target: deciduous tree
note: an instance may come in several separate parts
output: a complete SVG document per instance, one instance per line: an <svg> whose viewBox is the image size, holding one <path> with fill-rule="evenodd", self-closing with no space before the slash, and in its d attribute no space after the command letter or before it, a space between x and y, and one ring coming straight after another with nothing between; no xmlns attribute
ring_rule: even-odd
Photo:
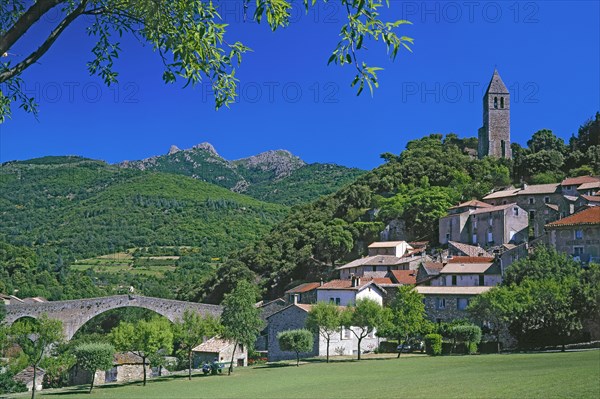
<svg viewBox="0 0 600 399"><path fill-rule="evenodd" d="M314 345L313 334L309 330L303 329L298 329L296 330L289 330L278 333L277 337L280 348L284 351L292 351L296 353L297 362L297 366L299 366L300 353L312 351Z"/></svg>
<svg viewBox="0 0 600 399"><path fill-rule="evenodd" d="M188 361L188 379L191 379L192 361L193 349L204 341L205 338L209 338L218 334L221 330L221 326L218 319L210 315L203 316L192 311L186 310L181 320L175 323L174 328L174 333L175 339L182 351L185 351Z"/></svg>
<svg viewBox="0 0 600 399"><path fill-rule="evenodd" d="M60 342L64 339L61 320L49 319L47 315L43 314L38 319L18 321L11 326L10 333L11 338L17 343L29 360L29 364L33 367L33 385L31 398L34 399L36 390L35 383L38 367L43 357L52 346Z"/></svg>
<svg viewBox="0 0 600 399"><path fill-rule="evenodd" d="M0 94L0 122L9 115L11 102L18 102L27 111L35 110L35 100L27 96L23 88L22 72L37 62L54 44L67 27L84 17L88 34L95 36L98 40L92 50L93 58L87 65L90 74L99 76L108 85L117 82L118 74L114 68L114 62L121 52L118 37L128 33L151 46L160 56L164 67L163 80L170 84L181 78L189 85L208 78L214 91L217 108L235 101L236 81L235 72L248 48L239 41L232 42L225 36L227 24L222 23L216 3L199 0L187 1L139 0L39 0L31 4L25 0L0 2L0 56L8 60L0 64L0 80L5 86ZM380 10L384 0L341 0L342 9L346 11L347 21L341 28L340 39L327 62L343 65L348 64L355 67L356 73L351 85L357 86L359 95L366 85L371 91L378 86L377 72L380 68L370 66L358 57L359 52L367 48L362 44L370 39L382 40L393 60L402 46L410 51L411 38L397 35L397 28L409 21L401 20L385 22L381 19ZM253 15L254 21L261 22L264 17L272 30L289 25L292 2L288 0L257 0ZM43 17L55 11L60 15L60 20L35 50L20 57L13 49L29 29L42 24ZM315 4L317 0L303 0L306 10ZM249 0L242 0L245 11L253 2Z"/></svg>
<svg viewBox="0 0 600 399"><path fill-rule="evenodd" d="M107 343L85 343L76 347L74 353L77 360L77 363L81 368L90 372L92 376L89 392L91 394L94 384L96 371L101 370L105 371L111 369L113 366L113 359L115 351L114 347Z"/></svg>
<svg viewBox="0 0 600 399"><path fill-rule="evenodd" d="M226 296L223 302L223 311L221 316L221 320L223 327L223 338L231 340L234 344L234 348L228 372L229 375L233 370L233 366L235 351L239 344L243 344L248 348L255 343L256 339L264 325L260 317L260 311L255 305L258 295L257 290L255 286L246 281L240 281L234 290Z"/></svg>
<svg viewBox="0 0 600 399"><path fill-rule="evenodd" d="M330 341L333 335L340 331L341 323L341 315L340 308L332 303L319 302L312 306L312 307L308 314L306 325L308 329L315 331L326 340L326 361L329 362L329 351Z"/></svg>
<svg viewBox="0 0 600 399"><path fill-rule="evenodd" d="M363 339L370 335L374 334L376 329L383 325L385 316L381 305L377 302L371 299L358 299L354 307L347 307L342 313L342 323L344 327L349 329L356 337L358 341L357 346L358 355L357 360L361 360L361 344Z"/></svg>
<svg viewBox="0 0 600 399"><path fill-rule="evenodd" d="M399 287L394 298L386 310L389 314L384 325L377 334L396 339L400 345L404 341L408 341L410 337L422 332L427 324L425 309L422 295L415 291L412 286L406 285ZM398 351L399 358L402 351Z"/></svg>
<svg viewBox="0 0 600 399"><path fill-rule="evenodd" d="M169 353L173 350L173 335L169 321L163 318L158 317L148 321L144 320L134 323L123 322L110 332L110 339L117 351L130 352L138 356L142 359L143 367L143 385L146 386L147 376L146 360L152 355L161 351Z"/></svg>

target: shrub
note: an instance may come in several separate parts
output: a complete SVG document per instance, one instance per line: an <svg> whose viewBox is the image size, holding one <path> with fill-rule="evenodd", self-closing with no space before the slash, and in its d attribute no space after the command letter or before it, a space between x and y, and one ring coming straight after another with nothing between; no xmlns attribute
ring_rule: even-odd
<svg viewBox="0 0 600 399"><path fill-rule="evenodd" d="M441 355L442 351L442 336L439 334L427 334L424 338L426 349L427 354L434 356Z"/></svg>
<svg viewBox="0 0 600 399"><path fill-rule="evenodd" d="M477 346L480 342L482 337L481 328L475 325L460 325L452 328L452 335L455 343L460 342L466 344L467 354L473 354L477 352Z"/></svg>
<svg viewBox="0 0 600 399"><path fill-rule="evenodd" d="M5 394L23 392L27 392L27 387L21 382L16 381L13 379L14 375L9 372L0 372L0 394Z"/></svg>
<svg viewBox="0 0 600 399"><path fill-rule="evenodd" d="M305 329L298 329L296 330L292 330L280 332L277 337L281 350L286 351L291 351L296 352L297 362L297 367L299 364L299 354L302 352L308 352L312 350L314 345L313 334L309 331Z"/></svg>

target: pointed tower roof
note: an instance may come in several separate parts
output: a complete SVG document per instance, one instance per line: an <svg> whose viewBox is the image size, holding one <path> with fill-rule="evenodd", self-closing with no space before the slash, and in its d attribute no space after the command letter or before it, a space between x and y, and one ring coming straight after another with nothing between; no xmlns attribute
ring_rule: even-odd
<svg viewBox="0 0 600 399"><path fill-rule="evenodd" d="M497 93L508 94L509 92L507 88L501 78L497 70L498 69L495 69L492 77L488 87L486 93Z"/></svg>

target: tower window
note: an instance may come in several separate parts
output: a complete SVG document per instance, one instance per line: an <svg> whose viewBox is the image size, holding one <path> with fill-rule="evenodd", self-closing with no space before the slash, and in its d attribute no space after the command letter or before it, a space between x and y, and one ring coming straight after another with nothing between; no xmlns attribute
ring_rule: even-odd
<svg viewBox="0 0 600 399"><path fill-rule="evenodd" d="M504 99L502 96L500 99L500 108L502 108L503 110L504 106Z"/></svg>
<svg viewBox="0 0 600 399"><path fill-rule="evenodd" d="M496 97L494 97L494 103L493 105L496 110L498 107L498 98Z"/></svg>

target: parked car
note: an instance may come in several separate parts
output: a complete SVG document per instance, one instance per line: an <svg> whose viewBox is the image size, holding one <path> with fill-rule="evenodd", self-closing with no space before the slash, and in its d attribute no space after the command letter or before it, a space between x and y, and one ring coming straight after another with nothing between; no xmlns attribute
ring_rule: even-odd
<svg viewBox="0 0 600 399"><path fill-rule="evenodd" d="M420 351L422 353L424 352L425 348L424 342L419 340L411 340L413 341L408 341L397 346L396 350L399 352L407 353L411 353L416 351Z"/></svg>

